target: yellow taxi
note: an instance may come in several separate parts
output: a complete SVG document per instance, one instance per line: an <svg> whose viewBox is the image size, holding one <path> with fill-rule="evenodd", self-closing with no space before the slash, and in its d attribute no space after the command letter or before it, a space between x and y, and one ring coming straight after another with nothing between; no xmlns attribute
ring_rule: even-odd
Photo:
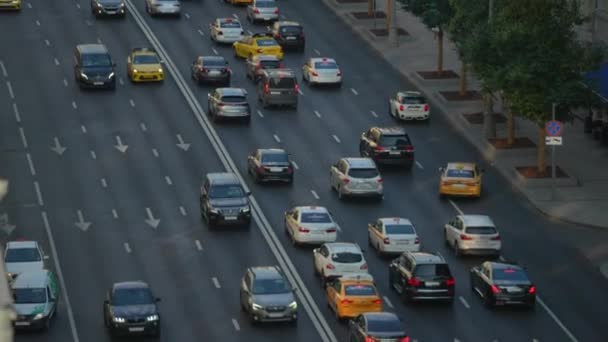
<svg viewBox="0 0 608 342"><path fill-rule="evenodd" d="M134 48L128 57L127 62L127 73L132 82L149 82L164 81L164 72L161 60L155 51L149 48Z"/></svg>
<svg viewBox="0 0 608 342"><path fill-rule="evenodd" d="M284 55L281 46L276 41L270 33L256 33L258 34L249 35L234 43L233 42L234 56L244 58L252 57L256 55L272 55L282 60Z"/></svg>
<svg viewBox="0 0 608 342"><path fill-rule="evenodd" d="M453 162L440 169L441 174L439 186L439 192L440 196L461 196L480 197L481 195L483 170L478 167L475 163Z"/></svg>
<svg viewBox="0 0 608 342"><path fill-rule="evenodd" d="M230 3L234 5L249 5L253 3L253 0L223 0L226 2Z"/></svg>
<svg viewBox="0 0 608 342"><path fill-rule="evenodd" d="M382 300L377 290L372 276L367 273L356 273L328 278L325 284L326 296L329 305L339 320L346 318L353 318L362 313L369 312L381 312L383 309Z"/></svg>
<svg viewBox="0 0 608 342"><path fill-rule="evenodd" d="M15 10L19 11L21 8L22 1L20 0L0 0L0 10Z"/></svg>

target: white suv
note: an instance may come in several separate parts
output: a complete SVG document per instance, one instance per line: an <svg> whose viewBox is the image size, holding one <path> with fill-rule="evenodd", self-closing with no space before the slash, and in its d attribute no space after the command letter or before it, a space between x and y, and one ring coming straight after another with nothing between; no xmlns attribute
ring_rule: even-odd
<svg viewBox="0 0 608 342"><path fill-rule="evenodd" d="M389 114L397 119L406 120L425 120L429 119L430 109L428 102L420 92L414 91L401 91L390 97L389 100Z"/></svg>
<svg viewBox="0 0 608 342"><path fill-rule="evenodd" d="M444 231L446 243L454 249L456 255L464 254L487 255L499 255L501 250L501 238L494 223L488 216L482 215L458 215L446 225Z"/></svg>
<svg viewBox="0 0 608 342"><path fill-rule="evenodd" d="M332 243L325 243L319 248L313 249L314 265L315 274L321 275L323 280L332 277L340 276L345 274L362 273L368 273L368 266L364 257L361 249L357 244L349 243L336 242Z"/></svg>
<svg viewBox="0 0 608 342"><path fill-rule="evenodd" d="M379 199L383 199L383 180L378 170L375 162L370 158L342 158L330 168L330 186L337 192L340 199L346 196L371 196Z"/></svg>

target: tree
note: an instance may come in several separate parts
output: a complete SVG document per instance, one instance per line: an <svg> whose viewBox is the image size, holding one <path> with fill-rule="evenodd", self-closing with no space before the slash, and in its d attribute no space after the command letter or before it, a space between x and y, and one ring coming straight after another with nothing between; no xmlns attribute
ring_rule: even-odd
<svg viewBox="0 0 608 342"><path fill-rule="evenodd" d="M438 48L437 71L439 75L443 74L443 47L444 33L452 17L453 12L449 0L398 0L402 5L403 8L421 19L424 24L429 28L436 31L436 35L438 43Z"/></svg>

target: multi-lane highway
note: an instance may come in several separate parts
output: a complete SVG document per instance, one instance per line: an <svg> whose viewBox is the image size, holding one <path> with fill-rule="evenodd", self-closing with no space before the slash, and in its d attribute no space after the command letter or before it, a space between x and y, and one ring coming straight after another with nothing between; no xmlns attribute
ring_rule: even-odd
<svg viewBox="0 0 608 342"><path fill-rule="evenodd" d="M416 148L417 165L412 172L384 169L385 201L339 201L328 185L329 166L340 157L358 155L359 135L370 126L396 124L387 114L387 96L395 90L411 87L359 40L318 1L279 1L282 17L302 22L307 36L306 53L286 53L285 64L298 72L306 57L320 55L336 58L344 74L342 89L315 89L302 84L298 111L257 107L255 87L245 76L244 62L234 58L230 46L216 46L210 41L207 27L214 18L237 15L248 31L265 31L264 25L250 25L244 18L246 10L218 1L184 1L181 19L148 17L142 0L127 2L131 12L125 20L94 20L87 1L60 0L26 3L21 13L0 16L0 125L2 173L11 179L11 192L1 207L17 228L10 237L40 240L65 286L58 317L49 333L20 335L16 341L91 342L111 340L103 328L102 303L105 291L113 282L134 279L146 280L162 299L163 341L198 341L202 339L234 341L346 341L347 325L337 323L326 305L322 288L313 274L311 248L293 248L283 232L283 211L294 205L318 204L328 207L341 226L338 239L367 246L366 223L380 216L408 216L416 226L425 250L440 252L448 261L456 279L457 299L453 305L404 305L388 287L387 261L368 249L366 258L385 301L385 309L399 313L408 331L417 341L606 341L607 285L572 248L573 233L607 235L547 220L488 165L481 200L440 200L437 194L438 168L448 161L480 161L480 155L434 110L430 124L405 124ZM502 233L504 256L524 264L537 286L540 299L535 311L504 309L489 311L469 289L468 269L483 259L454 257L443 243L442 225L459 212L491 215ZM298 289L301 316L298 325L252 326L238 307L238 290L242 273L248 265L281 264ZM243 175L257 203L256 220L251 230L209 231L200 221L198 199L200 182L204 173L225 170L227 166ZM194 85L188 68L197 55L225 55L233 71L232 85L248 89L253 118L250 124L209 124L204 115L209 87ZM74 82L72 53L76 43L105 43L117 63L118 84L115 92L80 91ZM285 147L297 165L294 186L255 185L246 175L246 156L256 147ZM126 56L133 47L154 46L165 60L169 76L163 84L132 85L126 75Z"/></svg>

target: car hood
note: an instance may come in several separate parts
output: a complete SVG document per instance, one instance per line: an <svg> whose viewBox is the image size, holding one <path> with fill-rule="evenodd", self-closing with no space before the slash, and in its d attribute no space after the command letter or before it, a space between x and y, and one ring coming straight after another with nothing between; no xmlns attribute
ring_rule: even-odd
<svg viewBox="0 0 608 342"><path fill-rule="evenodd" d="M25 272L40 270L44 269L44 265L42 261L38 261L34 262L14 262L6 263L6 271L9 273L15 274L19 274Z"/></svg>
<svg viewBox="0 0 608 342"><path fill-rule="evenodd" d="M44 312L46 308L46 303L29 303L27 304L15 304L14 306L16 311L18 315L33 315Z"/></svg>
<svg viewBox="0 0 608 342"><path fill-rule="evenodd" d="M214 207L239 207L244 206L248 204L248 202L247 198L243 197L244 198L228 198L214 199L210 199L210 204Z"/></svg>
<svg viewBox="0 0 608 342"><path fill-rule="evenodd" d="M143 305L139 305L117 306L113 306L112 309L115 316L124 318L137 317L152 315L157 313L156 304L145 304Z"/></svg>
<svg viewBox="0 0 608 342"><path fill-rule="evenodd" d="M88 74L95 75L107 75L114 71L112 66L86 66L81 68L81 69L88 77Z"/></svg>
<svg viewBox="0 0 608 342"><path fill-rule="evenodd" d="M134 63L133 68L139 71L152 72L157 72L161 67L161 65L159 64L135 64Z"/></svg>
<svg viewBox="0 0 608 342"><path fill-rule="evenodd" d="M259 295L253 295L253 302L259 305L266 306L287 306L295 300L294 296L292 292L288 292L286 293L273 294Z"/></svg>

